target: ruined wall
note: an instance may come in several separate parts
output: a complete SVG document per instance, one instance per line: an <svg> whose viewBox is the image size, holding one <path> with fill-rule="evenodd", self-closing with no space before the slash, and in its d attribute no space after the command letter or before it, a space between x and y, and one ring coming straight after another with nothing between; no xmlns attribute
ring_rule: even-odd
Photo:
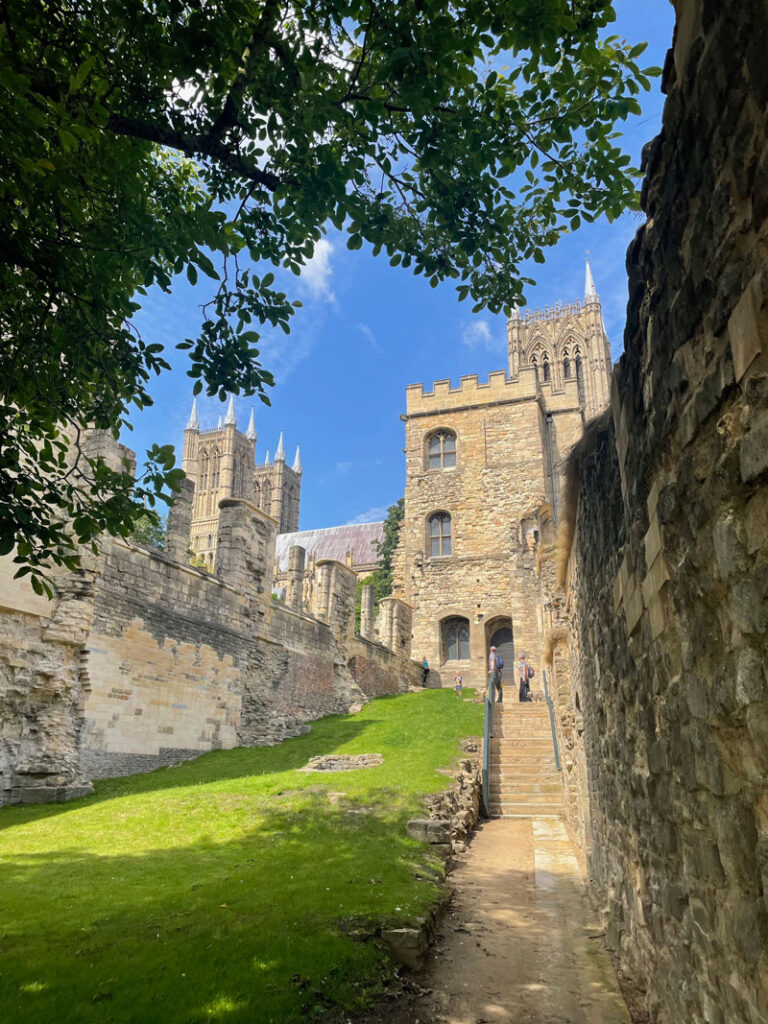
<svg viewBox="0 0 768 1024"><path fill-rule="evenodd" d="M90 785L79 767L79 750L87 676L83 669L83 646L88 633L92 604L89 582L83 574L62 578L60 593L53 602L34 593L27 580L13 580L16 567L9 556L0 559L0 804L23 800L27 802L68 799L90 791Z"/></svg>
<svg viewBox="0 0 768 1024"><path fill-rule="evenodd" d="M762 0L729 5L711 0L679 2L675 50L665 69L666 104L661 135L647 150L643 204L648 218L628 253L630 297L624 355L614 380L612 412L593 451L577 461L579 496L571 581L579 657L572 683L582 698L591 809L590 870L623 971L636 984L635 1000L658 1024L762 1022L768 1019L768 802L768 359L768 60L768 9Z"/></svg>
<svg viewBox="0 0 768 1024"><path fill-rule="evenodd" d="M169 520L168 553L104 537L99 558L88 559L82 574L57 573L55 600L38 599L26 582L12 580L14 566L6 558L0 567L0 802L64 799L89 791L89 779L146 771L218 748L272 744L305 731L310 720L362 706L371 697L402 692L419 677L419 667L409 662L409 647L399 644L397 651L354 637L355 573L337 561L321 564L323 616L285 607L270 600L275 522L248 500L225 499L220 503L216 577L170 557L183 553L194 493L191 486L184 488Z"/></svg>

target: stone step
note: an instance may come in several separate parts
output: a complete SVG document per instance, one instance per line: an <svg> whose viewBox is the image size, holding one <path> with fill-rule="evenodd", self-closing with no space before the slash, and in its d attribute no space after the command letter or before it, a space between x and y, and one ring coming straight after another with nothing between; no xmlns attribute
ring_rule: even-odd
<svg viewBox="0 0 768 1024"><path fill-rule="evenodd" d="M533 784L555 782L561 786L561 774L555 770L549 771L534 772L528 771L522 772L517 770L513 767L509 769L500 771L497 766L492 766L489 778L491 782L507 780L511 782L516 781L523 785L529 783Z"/></svg>
<svg viewBox="0 0 768 1024"><path fill-rule="evenodd" d="M561 802L541 802L537 804L521 802L499 802L491 801L489 811L491 815L503 817L510 816L528 817L551 816L561 816L564 810Z"/></svg>
<svg viewBox="0 0 768 1024"><path fill-rule="evenodd" d="M491 820L510 819L530 819L534 818L553 819L559 819L563 817L563 812L562 810L555 812L539 813L533 814L524 812L518 813L503 813L491 812L489 816Z"/></svg>
<svg viewBox="0 0 768 1024"><path fill-rule="evenodd" d="M537 750L533 751L519 750L490 751L490 763L501 763L501 762L518 764L527 763L532 765L547 764L555 765L555 760L553 752L550 748L549 750Z"/></svg>
<svg viewBox="0 0 768 1024"><path fill-rule="evenodd" d="M539 793L545 793L562 794L562 783L556 779L548 779L540 781L528 781L524 782L491 778L489 782L491 790L496 792L528 794Z"/></svg>
<svg viewBox="0 0 768 1024"><path fill-rule="evenodd" d="M552 737L551 732L521 732L513 731L504 733L496 733L490 738L493 740L512 742L521 742L535 741L552 743Z"/></svg>

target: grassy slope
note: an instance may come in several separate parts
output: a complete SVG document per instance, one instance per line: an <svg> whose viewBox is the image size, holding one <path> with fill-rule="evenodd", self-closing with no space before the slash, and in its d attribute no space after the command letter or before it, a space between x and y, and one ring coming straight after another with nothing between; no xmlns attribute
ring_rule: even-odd
<svg viewBox="0 0 768 1024"><path fill-rule="evenodd" d="M416 873L430 863L426 847L405 837L405 821L421 810L421 795L444 788L446 780L434 771L456 759L459 737L482 731L480 706L458 701L447 689L376 700L355 716L333 717L315 723L311 734L272 748L215 752L183 766L97 784L95 795L66 805L4 809L0 816L0 1019L6 1022L165 1022L285 1022L337 1015L330 1007L362 1005L390 969L376 943L356 940L349 933L370 920L404 924L424 911L435 898L435 885ZM324 774L297 772L311 756L332 752L384 754L384 765L355 772ZM333 803L328 792L344 793Z"/></svg>

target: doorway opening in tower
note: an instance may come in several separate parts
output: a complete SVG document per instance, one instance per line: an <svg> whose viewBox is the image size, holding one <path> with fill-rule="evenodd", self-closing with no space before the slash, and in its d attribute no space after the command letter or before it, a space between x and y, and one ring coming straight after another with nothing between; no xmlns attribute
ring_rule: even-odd
<svg viewBox="0 0 768 1024"><path fill-rule="evenodd" d="M498 617L489 621L486 626L486 665L491 646L496 646L497 654L502 656L504 664L504 675L507 679L512 678L512 672L514 668L514 640L512 622L511 618L505 617Z"/></svg>

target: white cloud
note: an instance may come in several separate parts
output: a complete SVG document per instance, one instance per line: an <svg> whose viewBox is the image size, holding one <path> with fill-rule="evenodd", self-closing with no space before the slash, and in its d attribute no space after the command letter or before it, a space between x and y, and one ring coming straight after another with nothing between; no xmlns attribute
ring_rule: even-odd
<svg viewBox="0 0 768 1024"><path fill-rule="evenodd" d="M320 239L316 244L312 256L302 270L301 275L301 281L313 299L334 303L336 298L330 284L333 271L331 263L331 255L334 250L333 244L326 239Z"/></svg>
<svg viewBox="0 0 768 1024"><path fill-rule="evenodd" d="M388 506L382 506L380 507L372 507L348 521L345 525L355 525L381 521L387 518Z"/></svg>
<svg viewBox="0 0 768 1024"><path fill-rule="evenodd" d="M359 329L368 340L374 351L381 351L381 347L378 343L373 330L366 324L361 322L357 325Z"/></svg>
<svg viewBox="0 0 768 1024"><path fill-rule="evenodd" d="M336 463L335 469L339 474L344 475L353 467L353 463L349 461L340 461Z"/></svg>
<svg viewBox="0 0 768 1024"><path fill-rule="evenodd" d="M473 350L483 348L491 352L503 352L506 348L506 342L503 336L495 334L486 320L482 319L476 319L466 326L462 335L462 341L467 347Z"/></svg>

